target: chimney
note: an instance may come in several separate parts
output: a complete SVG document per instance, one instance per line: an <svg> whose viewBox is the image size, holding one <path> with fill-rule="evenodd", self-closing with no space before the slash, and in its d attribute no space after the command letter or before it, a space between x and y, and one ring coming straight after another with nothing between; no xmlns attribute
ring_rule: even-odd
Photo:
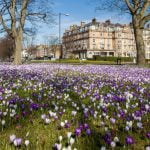
<svg viewBox="0 0 150 150"><path fill-rule="evenodd" d="M97 22L96 18L93 18L92 21L93 25L94 24Z"/></svg>
<svg viewBox="0 0 150 150"><path fill-rule="evenodd" d="M109 24L110 26L111 22L110 20L106 20L105 22L108 26Z"/></svg>

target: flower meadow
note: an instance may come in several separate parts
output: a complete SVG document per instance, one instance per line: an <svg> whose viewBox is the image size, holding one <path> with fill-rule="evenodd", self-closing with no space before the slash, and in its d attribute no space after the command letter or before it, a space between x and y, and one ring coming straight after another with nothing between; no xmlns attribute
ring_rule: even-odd
<svg viewBox="0 0 150 150"><path fill-rule="evenodd" d="M50 149L59 150L106 150L111 149L122 150L133 150L150 150L150 68L135 68L127 66L109 66L87 65L48 64L34 64L17 66L5 64L7 65L0 65L0 149L8 150L13 149L50 150Z"/></svg>

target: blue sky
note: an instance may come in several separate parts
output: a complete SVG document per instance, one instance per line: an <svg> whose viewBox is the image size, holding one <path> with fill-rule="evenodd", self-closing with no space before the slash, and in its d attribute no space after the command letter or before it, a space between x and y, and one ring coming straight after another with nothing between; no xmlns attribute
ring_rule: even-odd
<svg viewBox="0 0 150 150"><path fill-rule="evenodd" d="M112 20L112 22L127 23L131 22L130 21L129 17L123 16L118 17L117 15L111 12L105 12L107 11L101 12L96 11L97 3L93 1L96 1L94 0L54 0L53 10L55 14L58 14L59 12L68 14L71 16L65 17L67 16L62 16L62 26L61 24L62 33L63 35L64 30L68 28L70 25L75 24L80 24L81 21L89 22L90 21L95 17L96 19L100 21L104 21L108 19ZM45 38L50 35L58 35L58 25L53 25L53 27L48 27L47 25L43 25L40 29L37 35L37 38L36 43L38 44L43 43ZM56 21L58 24L58 17L56 17ZM99 1L100 3L100 0Z"/></svg>

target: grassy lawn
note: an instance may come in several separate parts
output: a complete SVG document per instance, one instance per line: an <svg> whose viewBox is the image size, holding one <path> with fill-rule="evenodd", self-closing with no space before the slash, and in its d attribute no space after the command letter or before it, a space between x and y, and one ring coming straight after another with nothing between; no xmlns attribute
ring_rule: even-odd
<svg viewBox="0 0 150 150"><path fill-rule="evenodd" d="M116 62L112 61L99 61L85 60L84 61L76 60L62 59L60 60L53 61L49 60L44 60L46 61L42 60L34 60L30 62L33 63L61 63L76 64L93 64L97 65L110 64L116 64Z"/></svg>
<svg viewBox="0 0 150 150"><path fill-rule="evenodd" d="M86 60L82 61L78 60L62 59L61 60L57 60L53 61L49 60L33 60L29 62L28 63L28 64L41 63L53 63L66 64L81 65L85 65L89 64L94 65L117 65L117 62L113 61L100 61L96 60L98 61L90 60ZM122 65L127 65L136 66L138 65L131 63L133 62L126 62L122 61L121 64ZM150 68L150 64L145 64L147 65L141 65L137 67L145 67Z"/></svg>
<svg viewBox="0 0 150 150"><path fill-rule="evenodd" d="M60 150L104 150L101 148L116 150L145 150L150 144L150 128L149 124L150 114L149 96L150 78L150 70L147 68L137 68L125 66L116 66L80 65L69 65L53 64L34 64L18 66L4 65L0 65L0 146L0 150L12 150L19 149L23 150L27 149L32 150L49 150L53 149ZM27 139L29 141L29 145L25 143Z"/></svg>

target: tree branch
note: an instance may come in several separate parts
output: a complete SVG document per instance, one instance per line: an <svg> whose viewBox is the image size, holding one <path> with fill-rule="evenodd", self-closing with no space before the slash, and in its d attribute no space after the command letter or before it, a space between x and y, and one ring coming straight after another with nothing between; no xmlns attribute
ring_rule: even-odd
<svg viewBox="0 0 150 150"><path fill-rule="evenodd" d="M27 7L28 5L29 0L23 0L22 5L20 17L20 20L19 31L22 30L23 30L26 18Z"/></svg>
<svg viewBox="0 0 150 150"><path fill-rule="evenodd" d="M16 0L11 0L10 7L8 10L10 12L11 22L11 29L14 37L18 36L17 35L16 26L16 17L15 12Z"/></svg>
<svg viewBox="0 0 150 150"><path fill-rule="evenodd" d="M10 30L7 26L0 12L0 21L3 27L8 34L11 35L11 31Z"/></svg>
<svg viewBox="0 0 150 150"><path fill-rule="evenodd" d="M144 17L143 18L140 22L141 27L144 27L146 23L150 21L150 14Z"/></svg>
<svg viewBox="0 0 150 150"><path fill-rule="evenodd" d="M28 13L27 16L34 16L42 18L43 20L48 16L44 13Z"/></svg>
<svg viewBox="0 0 150 150"><path fill-rule="evenodd" d="M144 0L144 3L140 13L142 18L143 18L147 9L150 5L150 1L148 0Z"/></svg>
<svg viewBox="0 0 150 150"><path fill-rule="evenodd" d="M130 0L125 0L126 3L131 13L134 14L135 10L134 9L131 5L129 1Z"/></svg>

